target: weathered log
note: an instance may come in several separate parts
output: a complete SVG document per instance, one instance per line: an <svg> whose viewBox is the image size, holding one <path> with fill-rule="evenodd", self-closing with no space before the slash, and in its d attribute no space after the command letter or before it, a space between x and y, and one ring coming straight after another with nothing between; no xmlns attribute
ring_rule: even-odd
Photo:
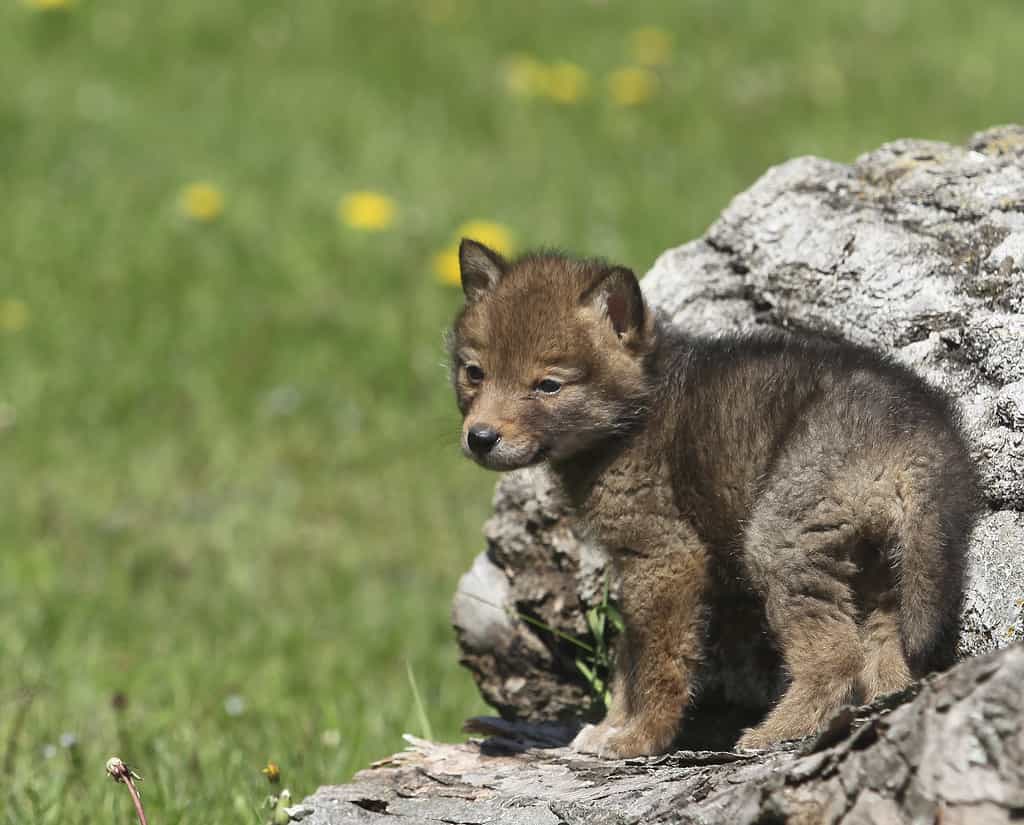
<svg viewBox="0 0 1024 825"><path fill-rule="evenodd" d="M305 802L313 810L306 825L397 822L426 825L452 823L506 825L625 825L655 823L746 825L781 823L832 825L920 823L951 825L982 825L1019 821L1024 813L1024 644L973 659L870 707L845 710L815 739L754 755L719 751L680 751L663 757L613 761L577 754L559 745L568 733L556 726L477 719L473 729L492 734L492 738L464 744L437 744L409 738L411 748L358 774L350 785L322 788Z"/></svg>

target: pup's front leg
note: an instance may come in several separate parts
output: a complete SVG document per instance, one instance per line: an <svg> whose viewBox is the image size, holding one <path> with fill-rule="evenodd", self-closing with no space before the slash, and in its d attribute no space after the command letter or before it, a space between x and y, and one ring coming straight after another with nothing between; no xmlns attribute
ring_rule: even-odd
<svg viewBox="0 0 1024 825"><path fill-rule="evenodd" d="M626 758L668 752L679 731L680 721L691 692L696 669L702 657L707 574L706 554L701 547L689 546L680 551L651 558L631 557L620 562L622 611L626 629L617 646L611 705L604 721L584 728L571 744L574 749L608 758Z"/></svg>

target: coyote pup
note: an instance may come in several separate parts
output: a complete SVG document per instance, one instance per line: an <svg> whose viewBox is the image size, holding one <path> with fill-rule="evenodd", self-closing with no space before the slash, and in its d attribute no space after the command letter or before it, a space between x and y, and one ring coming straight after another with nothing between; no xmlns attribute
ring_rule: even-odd
<svg viewBox="0 0 1024 825"><path fill-rule="evenodd" d="M463 422L463 451L485 468L508 471L546 461L590 535L606 547L619 574L625 628L616 656L611 706L603 722L583 728L572 746L613 759L666 752L674 742L703 657L706 628L713 617L728 631L733 607L752 594L784 663L789 686L759 726L745 731L738 746L753 749L814 733L839 706L901 689L917 676L950 662L957 634L968 536L977 510L976 476L952 401L911 372L879 354L848 343L776 334L697 339L661 323L645 305L635 274L626 268L549 253L530 254L510 263L482 244L464 238L459 249L465 302L451 333L452 377Z"/></svg>

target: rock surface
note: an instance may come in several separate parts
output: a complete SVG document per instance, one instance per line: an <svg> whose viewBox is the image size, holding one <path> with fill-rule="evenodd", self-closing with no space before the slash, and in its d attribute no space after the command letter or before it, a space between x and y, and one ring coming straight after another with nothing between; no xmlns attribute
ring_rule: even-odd
<svg viewBox="0 0 1024 825"><path fill-rule="evenodd" d="M798 158L772 169L731 203L703 238L664 253L642 282L646 296L673 321L691 332L710 333L767 326L825 331L890 352L959 398L973 447L982 469L988 507L971 545L971 584L966 602L962 652L967 655L988 651L1024 637L1024 126L1006 126L979 133L964 146L901 139L845 165L816 158ZM465 664L472 670L485 698L507 718L560 719L578 715L591 701L591 693L576 663L580 651L566 636L590 640L585 612L603 599L605 570L603 556L580 537L542 470L529 470L504 476L496 491L494 515L484 528L488 547L461 582L452 613Z"/></svg>

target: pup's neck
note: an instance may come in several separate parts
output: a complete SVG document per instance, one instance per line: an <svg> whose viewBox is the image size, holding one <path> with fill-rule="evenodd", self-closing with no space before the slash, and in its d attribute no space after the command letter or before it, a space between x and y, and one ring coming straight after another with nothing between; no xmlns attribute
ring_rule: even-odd
<svg viewBox="0 0 1024 825"><path fill-rule="evenodd" d="M580 508L588 499L595 483L607 468L622 451L622 438L613 440L607 438L599 444L561 460L548 462L549 470L574 508Z"/></svg>
<svg viewBox="0 0 1024 825"><path fill-rule="evenodd" d="M595 487L608 470L630 453L635 458L636 451L646 452L643 439L649 412L645 407L644 412L631 421L629 428L604 438L592 445L564 459L547 461L547 465L553 477L560 485L572 505L577 508L584 506L590 498Z"/></svg>
<svg viewBox="0 0 1024 825"><path fill-rule="evenodd" d="M622 430L564 459L547 461L550 471L573 505L579 507L588 500L595 484L600 480L605 471L628 452L632 459L646 464L658 456L659 451L655 442L659 442L663 433L660 424L665 415L667 382L671 375L673 382L683 376L673 374L679 372L679 364L672 365L679 353L689 351L692 345L691 340L658 319L653 344L646 356L647 394L636 399L636 413Z"/></svg>

